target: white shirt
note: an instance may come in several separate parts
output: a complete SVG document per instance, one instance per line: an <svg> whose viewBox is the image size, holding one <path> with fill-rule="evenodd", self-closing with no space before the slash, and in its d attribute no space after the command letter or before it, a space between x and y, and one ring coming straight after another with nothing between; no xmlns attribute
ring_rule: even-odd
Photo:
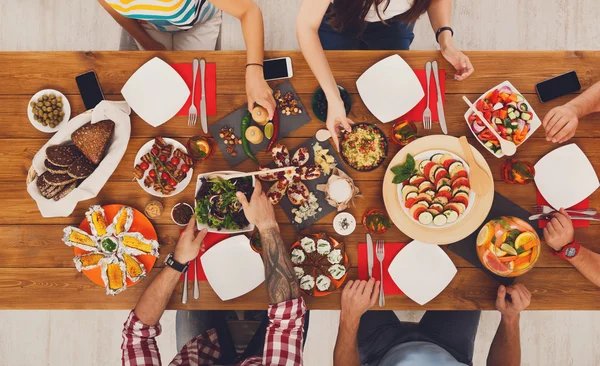
<svg viewBox="0 0 600 366"><path fill-rule="evenodd" d="M383 20L387 20L393 17L401 14L409 10L412 5L410 0L390 0L389 5L384 13L384 9L387 1L383 1L379 8L379 12ZM376 6L374 4L369 10L365 18L365 21L370 22L380 22L381 20L378 15L376 10ZM332 4L335 0L331 0Z"/></svg>

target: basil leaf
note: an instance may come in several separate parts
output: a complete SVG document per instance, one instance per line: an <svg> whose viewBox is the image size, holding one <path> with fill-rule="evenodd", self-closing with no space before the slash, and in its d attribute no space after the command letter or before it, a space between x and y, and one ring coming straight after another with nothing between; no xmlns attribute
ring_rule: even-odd
<svg viewBox="0 0 600 366"><path fill-rule="evenodd" d="M399 166L392 167L391 170L395 175L402 174L403 170L403 166L401 165L397 165Z"/></svg>

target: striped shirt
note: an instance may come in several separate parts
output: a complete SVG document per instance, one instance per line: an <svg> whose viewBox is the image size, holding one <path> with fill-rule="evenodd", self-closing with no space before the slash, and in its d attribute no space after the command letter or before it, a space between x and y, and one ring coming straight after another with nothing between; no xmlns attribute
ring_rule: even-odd
<svg viewBox="0 0 600 366"><path fill-rule="evenodd" d="M151 25L158 30L168 32L174 32L187 30L191 29L194 25L204 23L213 17L218 10L215 6L206 0L105 0L113 9L125 17L138 20Z"/></svg>

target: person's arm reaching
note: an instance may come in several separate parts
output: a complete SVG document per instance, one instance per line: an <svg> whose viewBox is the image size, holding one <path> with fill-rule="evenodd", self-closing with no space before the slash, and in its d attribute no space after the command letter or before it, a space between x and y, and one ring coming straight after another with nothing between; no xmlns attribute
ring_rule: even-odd
<svg viewBox="0 0 600 366"><path fill-rule="evenodd" d="M251 111L256 103L266 108L269 114L269 119L273 118L276 106L272 90L264 79L263 67L259 66L263 64L264 56L264 30L262 14L261 10L255 2L251 0L209 0L213 5L227 13L239 19L241 23L243 35L247 51L246 82L246 91L248 103L248 110Z"/></svg>
<svg viewBox="0 0 600 366"><path fill-rule="evenodd" d="M574 136L579 123L579 119L589 114L596 112L600 112L600 82L598 82L583 93L569 102L561 106L556 107L549 111L542 122L546 132L546 139L555 143L562 143L568 140Z"/></svg>
<svg viewBox="0 0 600 366"><path fill-rule="evenodd" d="M438 40L440 45L440 49L445 59L456 69L455 80L464 80L474 72L474 68L469 58L455 47L453 40L451 31L444 31L440 33ZM427 11L434 34L441 28L447 26L451 26L452 0L432 0L432 1Z"/></svg>
<svg viewBox="0 0 600 366"><path fill-rule="evenodd" d="M270 305L268 311L270 323L266 331L265 346L262 358L262 365L286 365L291 364L302 365L302 344L304 328L304 317L306 310L295 275L289 255L289 251L284 244L280 234L273 207L263 191L261 183L258 179L249 203L242 192L237 192L237 198L241 202L246 218L258 228L263 249L263 259L265 266L265 273L267 292Z"/></svg>
<svg viewBox="0 0 600 366"><path fill-rule="evenodd" d="M318 34L318 30L321 22L330 4L330 0L303 0L298 15L296 29L297 37L300 48L308 64L319 83L325 94L328 102L328 111L326 125L332 136L335 147L339 149L339 141L338 136L341 129L349 131L353 122L346 115L345 107L321 43Z"/></svg>
<svg viewBox="0 0 600 366"><path fill-rule="evenodd" d="M165 46L151 37L144 29L137 20L128 18L120 14L109 4L104 0L97 0L100 4L114 19L121 27L125 30L146 50L166 50Z"/></svg>
<svg viewBox="0 0 600 366"><path fill-rule="evenodd" d="M520 312L528 307L531 301L531 295L524 285L517 284L509 287L500 286L497 293L496 308L501 312L501 320L491 346L487 361L487 366L519 366L521 362L520 331L519 323L520 321ZM507 300L507 293L511 297Z"/></svg>
<svg viewBox="0 0 600 366"><path fill-rule="evenodd" d="M561 208L554 216L544 229L544 238L547 244L555 251L560 251L565 246L574 241L574 230L572 221L567 212ZM600 288L600 254L592 252L581 245L579 251L575 257L568 260L589 280Z"/></svg>
<svg viewBox="0 0 600 366"><path fill-rule="evenodd" d="M160 358L155 337L159 335L161 331L159 321L163 314L181 275L181 273L166 265L143 293L135 308L131 313L123 328L122 359L123 365L133 366L138 365L160 365ZM206 234L206 228L195 235L194 230L196 223L194 216L188 224L185 230L179 239L172 257L178 262L184 264L196 258L202 246L203 240ZM146 362L149 358L153 362Z"/></svg>
<svg viewBox="0 0 600 366"><path fill-rule="evenodd" d="M361 362L357 342L357 337L361 316L377 302L379 291L379 282L372 278L368 281L349 281L342 293L340 319L338 334L334 351L334 366L360 366Z"/></svg>

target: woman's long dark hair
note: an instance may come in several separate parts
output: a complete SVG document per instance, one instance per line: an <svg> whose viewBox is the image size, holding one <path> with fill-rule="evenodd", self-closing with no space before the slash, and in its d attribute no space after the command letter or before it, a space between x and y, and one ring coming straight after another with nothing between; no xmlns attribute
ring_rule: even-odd
<svg viewBox="0 0 600 366"><path fill-rule="evenodd" d="M391 0L334 0L332 5L328 14L330 18L330 24L335 30L339 31L350 30L360 32L364 29L365 23L365 18L371 7L375 5L378 16L381 20L381 15L379 10L381 4L385 4L383 8L385 12ZM420 16L426 12L432 0L414 0L413 4L409 10L388 20L389 21L397 21L407 23L416 21Z"/></svg>

